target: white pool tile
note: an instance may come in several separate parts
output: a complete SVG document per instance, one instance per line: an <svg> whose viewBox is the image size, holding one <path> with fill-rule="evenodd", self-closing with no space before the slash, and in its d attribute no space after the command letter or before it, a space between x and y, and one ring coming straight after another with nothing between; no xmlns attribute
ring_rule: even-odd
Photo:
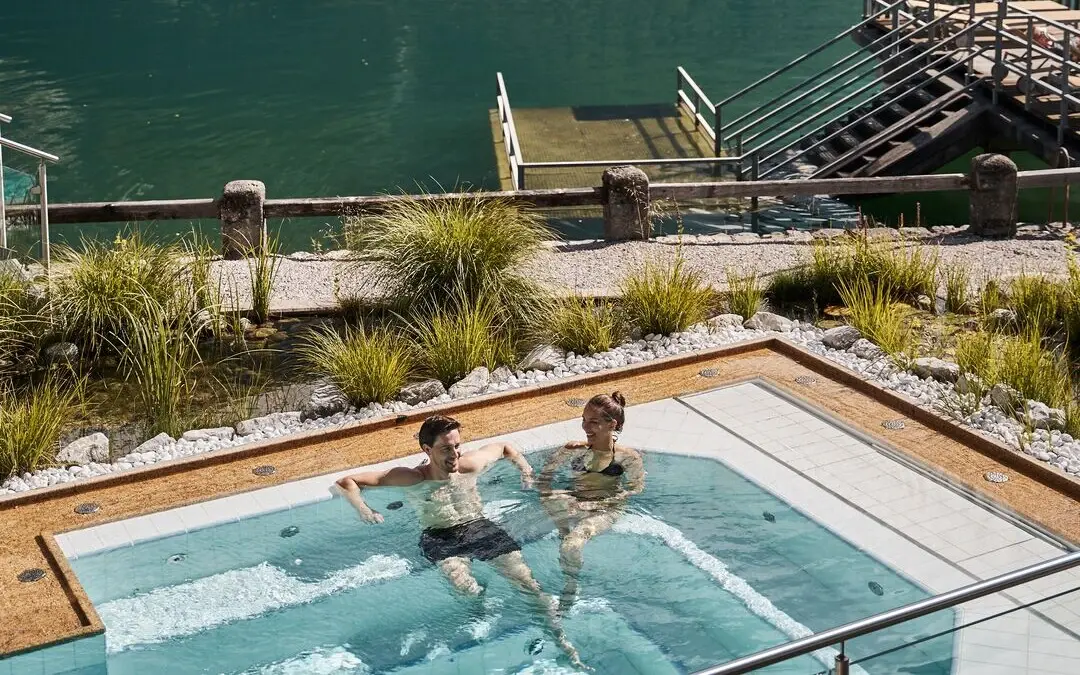
<svg viewBox="0 0 1080 675"><path fill-rule="evenodd" d="M207 510L202 504L193 504L176 509L174 513L182 522L187 532L194 531L221 522L226 522L225 514Z"/></svg>
<svg viewBox="0 0 1080 675"><path fill-rule="evenodd" d="M159 538L161 534L156 527L152 518L148 516L142 516L121 521L132 544L154 539Z"/></svg>
<svg viewBox="0 0 1080 675"><path fill-rule="evenodd" d="M103 524L94 528L95 533L100 541L100 546L99 551L109 550L123 547L132 546L132 541L130 535L126 529L123 520L114 522Z"/></svg>

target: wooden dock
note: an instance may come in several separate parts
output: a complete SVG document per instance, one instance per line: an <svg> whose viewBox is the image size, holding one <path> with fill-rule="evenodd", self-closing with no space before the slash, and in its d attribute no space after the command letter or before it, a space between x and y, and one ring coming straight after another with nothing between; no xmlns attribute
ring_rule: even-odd
<svg viewBox="0 0 1080 675"><path fill-rule="evenodd" d="M630 163L636 160L708 158L713 154L712 142L681 108L672 103L622 106L589 106L546 108L514 108L513 113L522 155L527 162L568 162L598 160L624 161ZM527 188L532 189L572 188L600 185L603 166L578 167L531 167L526 169ZM653 182L692 182L718 179L712 164L640 165ZM514 188L502 134L498 111L493 109L490 115L501 189L510 190Z"/></svg>

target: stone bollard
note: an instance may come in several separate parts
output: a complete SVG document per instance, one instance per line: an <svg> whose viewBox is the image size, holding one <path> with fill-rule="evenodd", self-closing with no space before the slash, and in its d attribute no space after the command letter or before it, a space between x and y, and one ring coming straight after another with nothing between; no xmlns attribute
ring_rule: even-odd
<svg viewBox="0 0 1080 675"><path fill-rule="evenodd" d="M242 259L250 251L260 252L266 239L266 233L264 213L265 186L261 181L247 180L236 180L226 184L219 205L219 216L221 224L222 254L225 259L232 260Z"/></svg>
<svg viewBox="0 0 1080 675"><path fill-rule="evenodd" d="M604 228L604 239L611 240L649 239L651 231L649 216L650 199L648 177L644 172L634 166L616 166L605 170L602 177L602 184Z"/></svg>
<svg viewBox="0 0 1080 675"><path fill-rule="evenodd" d="M1009 158L999 154L979 154L971 160L971 172L969 178L969 232L980 236L999 238L1015 237L1017 230L1018 181L1016 164Z"/></svg>

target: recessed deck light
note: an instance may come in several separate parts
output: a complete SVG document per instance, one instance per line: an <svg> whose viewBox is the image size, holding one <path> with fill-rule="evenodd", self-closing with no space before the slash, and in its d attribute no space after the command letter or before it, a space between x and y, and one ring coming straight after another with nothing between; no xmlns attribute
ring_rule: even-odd
<svg viewBox="0 0 1080 675"><path fill-rule="evenodd" d="M808 375L802 375L795 378L795 382L801 385L813 385L819 383L816 377Z"/></svg>
<svg viewBox="0 0 1080 675"><path fill-rule="evenodd" d="M87 502L79 504L75 507L74 512L81 515L87 515L95 513L100 510L100 505L94 502Z"/></svg>
<svg viewBox="0 0 1080 675"><path fill-rule="evenodd" d="M253 473L258 476L268 476L274 474L276 470L274 466L270 465L261 465L253 469Z"/></svg>
<svg viewBox="0 0 1080 675"><path fill-rule="evenodd" d="M984 478L988 481L994 483L1003 483L1009 480L1009 476L1001 472L993 471L989 471L984 474Z"/></svg>
<svg viewBox="0 0 1080 675"><path fill-rule="evenodd" d="M571 398L566 400L566 405L573 407L582 408L586 405L586 401L581 398Z"/></svg>
<svg viewBox="0 0 1080 675"><path fill-rule="evenodd" d="M894 419L882 422L882 426L887 429L892 430L900 430L905 428L905 424L904 420L900 419Z"/></svg>
<svg viewBox="0 0 1080 675"><path fill-rule="evenodd" d="M699 372L700 376L708 378L712 378L719 375L719 370L716 368L706 368Z"/></svg>
<svg viewBox="0 0 1080 675"><path fill-rule="evenodd" d="M45 577L46 574L44 570L40 568L31 568L22 571L17 575L18 581L25 583L35 582Z"/></svg>

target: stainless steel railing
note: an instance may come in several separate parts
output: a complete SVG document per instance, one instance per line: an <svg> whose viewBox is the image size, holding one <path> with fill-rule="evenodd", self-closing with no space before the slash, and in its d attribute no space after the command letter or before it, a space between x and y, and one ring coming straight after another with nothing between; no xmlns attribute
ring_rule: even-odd
<svg viewBox="0 0 1080 675"><path fill-rule="evenodd" d="M844 652L844 645L846 641L943 610L1061 572L1080 567L1080 550L1056 558L966 586L866 618L719 665L699 671L693 675L738 675L796 658L833 645L840 645L840 654L836 657L835 674L848 673L851 662ZM1027 609L1022 605L1005 613Z"/></svg>
<svg viewBox="0 0 1080 675"><path fill-rule="evenodd" d="M0 151L5 147L38 159L38 191L40 206L41 258L43 264L48 270L50 259L47 178L46 162L58 162L60 158L52 154L0 136ZM0 155L0 248L8 248L7 224L6 215L6 201L4 194L2 153ZM0 114L0 123L10 123L13 118L4 114Z"/></svg>

